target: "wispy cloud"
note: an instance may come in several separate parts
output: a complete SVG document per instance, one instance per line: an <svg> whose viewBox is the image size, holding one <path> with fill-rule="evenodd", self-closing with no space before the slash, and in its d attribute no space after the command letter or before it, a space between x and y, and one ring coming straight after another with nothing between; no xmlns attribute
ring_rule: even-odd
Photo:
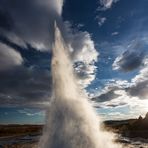
<svg viewBox="0 0 148 148"><path fill-rule="evenodd" d="M116 36L120 33L118 32L114 32L110 35L115 36Z"/></svg>
<svg viewBox="0 0 148 148"><path fill-rule="evenodd" d="M98 25L101 27L107 20L107 19L108 18L104 17L97 16L96 19L98 21Z"/></svg>
<svg viewBox="0 0 148 148"><path fill-rule="evenodd" d="M115 3L119 1L120 0L100 0L100 5L102 6L97 9L99 10L103 10L103 11L111 8L114 2Z"/></svg>
<svg viewBox="0 0 148 148"><path fill-rule="evenodd" d="M95 44L91 37L91 35L86 31L82 31L74 29L72 29L72 25L69 21L65 22L66 33L67 43L71 52L71 58L74 64L76 74L77 74L79 81L79 82L84 88L88 86L95 78L96 72L97 67L95 66L95 62L97 62L99 54L96 48L95 49Z"/></svg>
<svg viewBox="0 0 148 148"><path fill-rule="evenodd" d="M95 104L95 107L98 107L103 109L116 110L113 114L114 114L119 111L117 110L120 108L129 108L128 115L126 118L135 117L141 115L139 114L144 115L146 111L147 113L148 97L148 61L147 56L144 60L144 64L140 69L137 75L132 78L130 82L123 80L116 80L109 82L111 83L106 84L105 88L102 91L102 93L96 97L93 98L94 101L99 102ZM122 120L125 116L121 116Z"/></svg>
<svg viewBox="0 0 148 148"><path fill-rule="evenodd" d="M17 111L21 114L24 114L28 116L45 116L45 111L41 111L33 109L29 109L25 108L26 109L19 110Z"/></svg>

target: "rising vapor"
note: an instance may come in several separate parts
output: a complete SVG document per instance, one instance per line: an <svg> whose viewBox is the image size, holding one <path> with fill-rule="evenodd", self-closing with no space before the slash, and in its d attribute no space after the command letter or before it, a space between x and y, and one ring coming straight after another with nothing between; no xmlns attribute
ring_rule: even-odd
<svg viewBox="0 0 148 148"><path fill-rule="evenodd" d="M53 46L52 70L53 88L53 98L49 109L47 115L47 119L45 128L41 139L39 145L40 148L119 148L120 146L113 143L113 136L106 132L101 131L100 124L98 118L90 104L88 100L83 94L80 90L76 83L76 79L74 75L73 70L72 64L70 60L67 47L61 35L60 31L55 24L55 42Z"/></svg>

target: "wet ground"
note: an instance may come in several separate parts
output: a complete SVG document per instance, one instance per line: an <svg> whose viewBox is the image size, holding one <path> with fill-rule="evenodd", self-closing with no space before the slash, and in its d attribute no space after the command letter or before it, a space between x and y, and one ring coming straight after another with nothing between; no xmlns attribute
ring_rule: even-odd
<svg viewBox="0 0 148 148"><path fill-rule="evenodd" d="M117 141L123 145L123 148L125 147L126 148L148 148L148 139L136 138L132 138L122 137L120 136Z"/></svg>
<svg viewBox="0 0 148 148"><path fill-rule="evenodd" d="M33 136L26 135L28 136L24 136L8 137L1 137L0 140L0 148L37 148L37 146L40 136L36 135L31 135Z"/></svg>
<svg viewBox="0 0 148 148"><path fill-rule="evenodd" d="M38 142L40 138L40 135L28 135L26 136L7 137L1 137L0 140L0 148L38 148ZM148 139L135 138L131 139L123 137L120 136L118 140L117 141L117 142L122 143L123 147L128 148L148 148Z"/></svg>

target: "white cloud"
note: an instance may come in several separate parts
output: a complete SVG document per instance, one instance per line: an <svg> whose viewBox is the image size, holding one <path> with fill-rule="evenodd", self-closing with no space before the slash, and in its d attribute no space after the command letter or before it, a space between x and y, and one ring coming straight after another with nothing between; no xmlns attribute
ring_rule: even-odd
<svg viewBox="0 0 148 148"><path fill-rule="evenodd" d="M127 92L124 90L119 90L115 92L121 95L120 96L107 102L103 102L101 103L95 104L96 107L99 106L99 108L107 110L111 111L110 112L109 114L108 112L104 114L104 118L107 119L113 120L122 119L134 118L138 118L139 115L143 115L144 116L148 110L148 100L141 100L137 97L129 96ZM119 114L119 116L116 116L116 114Z"/></svg>
<svg viewBox="0 0 148 148"><path fill-rule="evenodd" d="M106 10L112 7L113 3L115 3L119 1L120 0L100 0L100 3L102 7L98 9L101 10Z"/></svg>
<svg viewBox="0 0 148 148"><path fill-rule="evenodd" d="M67 22L63 22L61 16L62 12L63 0L42 0L44 1L36 0L31 1L27 0L23 1L17 0L13 3L13 8L11 0L5 0L6 4L0 1L0 13L7 14L11 18L5 21L8 21L8 26L1 27L0 32L0 36L2 37L1 42L8 44L8 46L1 44L0 47L0 69L1 73L0 82L1 82L0 89L1 105L6 106L35 106L39 107L48 106L49 97L51 96L51 77L50 72L43 69L34 68L34 65L28 65L31 67L25 67L22 63L24 62L19 52L18 52L13 49L9 48L9 46L15 47L23 53L24 48L27 49L33 47L40 51L35 51L39 54L41 51L50 50L54 37L54 29L53 24L56 19L58 25L67 44L71 51L71 58L74 63L84 63L79 65L75 68L78 78L79 82L84 88L88 86L95 79L97 66L96 68L95 63L97 60L99 54L95 47L95 44L90 34L86 31L81 31L79 30L82 25L79 25L78 28L73 29L72 25ZM6 42L2 40L4 38ZM30 58L25 60L30 60L31 56Z"/></svg>
<svg viewBox="0 0 148 148"><path fill-rule="evenodd" d="M23 62L23 60L19 52L16 51L8 46L1 43L0 44L0 71L7 70L13 68L17 66L20 66Z"/></svg>
<svg viewBox="0 0 148 148"><path fill-rule="evenodd" d="M96 68L95 63L97 60L98 53L96 49L93 41L90 34L89 33L85 31L81 31L74 29L73 28L69 22L64 22L63 23L61 13L62 15L63 0L42 0L44 1L36 0L32 1L28 0L21 2L17 0L13 3L13 8L11 5L11 0L6 0L7 2L8 3L4 3L0 2L0 9L1 7L3 12L7 11L8 17L9 15L11 19L8 21L9 26L8 24L9 32L6 28L1 28L0 33L1 34L5 36L12 42L22 46L22 47L26 47L26 43L30 44L30 45L38 50L44 51L45 50L50 50L54 39L54 21L56 20L59 27L66 42L70 49L71 50L73 51L71 56L73 61L74 62L78 62L83 61L85 68L83 67L83 73L85 70L85 78L79 77L82 78L81 83L85 86L89 85L94 79L95 78L95 74ZM79 70L82 70L80 67ZM5 10L2 8L6 8Z"/></svg>
<svg viewBox="0 0 148 148"><path fill-rule="evenodd" d="M111 112L113 115L113 116L105 115L106 119L108 118L111 119L111 118L115 119L120 118L120 119L131 118L136 118L140 115L145 115L145 114L148 110L148 61L147 57L144 61L144 65L139 72L135 77L131 79L131 82L126 81L122 80L116 80L109 83L106 86L103 90L104 94L101 102L100 102L96 100L95 107L99 108L106 109L114 111L113 113ZM119 108L124 108L120 111L122 112L119 113L124 114L119 117L114 116L119 110ZM127 111L128 108L128 115L125 115L122 111L124 109ZM110 99L105 99L108 97ZM98 96L98 97L99 98L101 95Z"/></svg>
<svg viewBox="0 0 148 148"><path fill-rule="evenodd" d="M128 90L129 94L133 96L137 96L141 99L148 99L148 58L145 58L144 63L143 69L142 67L141 69L137 75L131 80L132 84L132 85Z"/></svg>
<svg viewBox="0 0 148 148"><path fill-rule="evenodd" d="M132 78L128 81L124 80L116 80L118 79L113 80L108 83L106 83L106 85L101 92L97 94L96 101L94 106L100 110L106 110L111 112L110 116L107 112L105 116L107 120L108 119L117 119L134 118L138 118L139 115L145 115L148 110L148 54L147 49L148 45L146 41L148 41L143 38L122 43L124 44L120 46L114 46L113 48L118 50L120 52L116 53L117 57L113 65L115 70L122 70L122 72L132 72L134 69L137 74ZM101 101L99 100L101 95ZM122 55L121 53L122 50Z"/></svg>
<svg viewBox="0 0 148 148"><path fill-rule="evenodd" d="M41 5L43 5L47 7L49 9L53 9L51 10L56 11L60 16L62 13L62 9L64 1L65 0L41 0L43 1L38 0L38 3Z"/></svg>
<svg viewBox="0 0 148 148"><path fill-rule="evenodd" d="M111 8L113 1L114 0L100 0L101 4L106 8Z"/></svg>
<svg viewBox="0 0 148 148"><path fill-rule="evenodd" d="M71 25L69 22L65 22L66 31L67 35L65 35L67 38L67 43L69 46L71 52L71 56L72 60L76 65L75 69L77 74L80 81L79 82L83 87L87 87L95 78L96 71L97 67L95 66L95 62L97 62L99 54L95 47L95 44L92 39L90 34L87 32L86 31L84 32L77 30L77 31L72 29Z"/></svg>
<svg viewBox="0 0 148 148"><path fill-rule="evenodd" d="M96 18L98 22L98 24L100 27L106 22L107 18L106 17L102 17L98 16Z"/></svg>
<svg viewBox="0 0 148 148"><path fill-rule="evenodd" d="M133 84L134 83L137 83L142 82L148 80L148 57L146 58L145 58L143 63L144 65L142 69L140 71L138 75L136 75L136 77L132 79Z"/></svg>
<svg viewBox="0 0 148 148"><path fill-rule="evenodd" d="M114 32L110 35L115 36L119 34L119 32Z"/></svg>

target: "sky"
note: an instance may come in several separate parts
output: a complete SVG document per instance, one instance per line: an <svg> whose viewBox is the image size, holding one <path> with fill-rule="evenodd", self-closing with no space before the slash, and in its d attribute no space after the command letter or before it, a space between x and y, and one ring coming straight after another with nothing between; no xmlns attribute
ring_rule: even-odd
<svg viewBox="0 0 148 148"><path fill-rule="evenodd" d="M45 111L50 105L51 92L52 86L51 69L50 64L52 55L51 50L54 37L54 21L56 20L66 42L71 54L70 56L79 84L89 98L97 113L104 120L115 120L132 118L136 118L140 115L145 115L148 110L148 15L148 0L117 0L41 0L27 0L23 1L17 0L12 1L10 0L1 0L0 3L0 124L40 124L44 123L45 115Z"/></svg>

